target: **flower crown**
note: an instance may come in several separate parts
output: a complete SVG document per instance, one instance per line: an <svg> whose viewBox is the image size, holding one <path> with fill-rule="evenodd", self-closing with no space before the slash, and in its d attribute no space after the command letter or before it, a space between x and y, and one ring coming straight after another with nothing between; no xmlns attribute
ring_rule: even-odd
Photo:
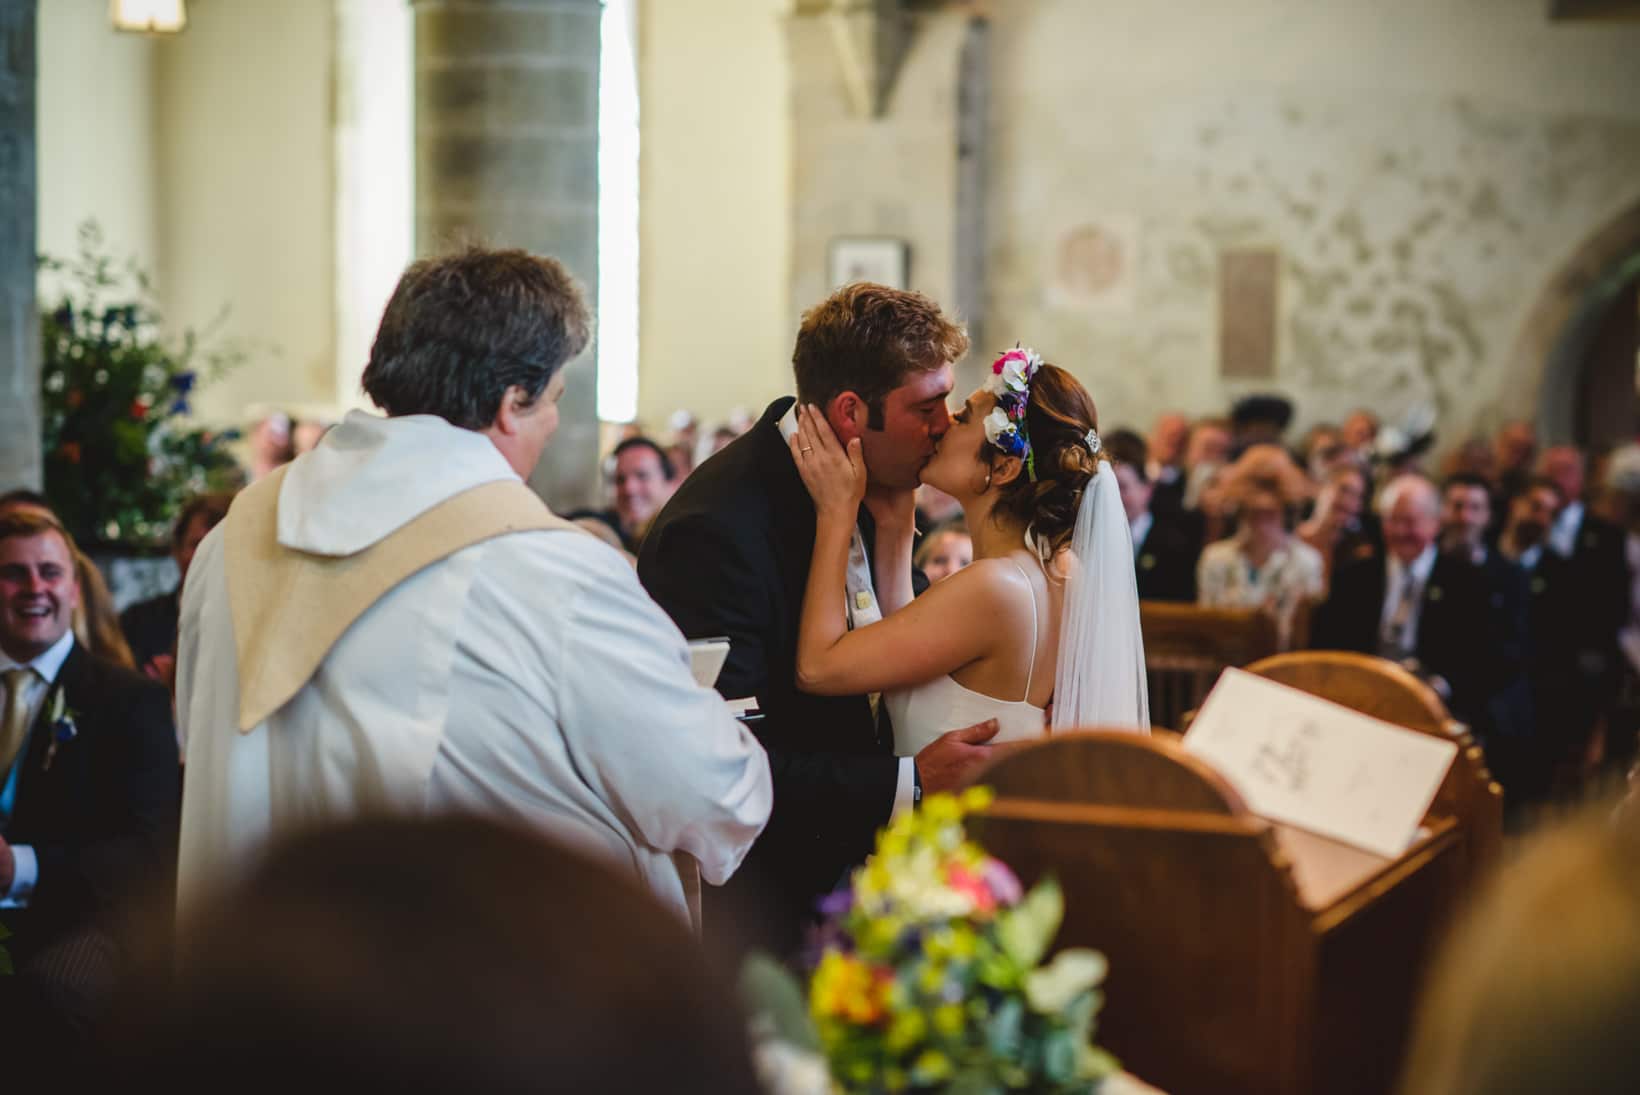
<svg viewBox="0 0 1640 1095"><path fill-rule="evenodd" d="M1043 364L1043 359L1033 349L1017 346L1005 352L992 364L992 373L983 388L995 396L996 405L984 421L985 436L988 442L1007 455L1020 457L1024 460L1029 481L1037 481L1034 460L1034 452L1028 435L1027 424L1030 384ZM1097 431L1090 429L1082 440L1096 457L1103 447Z"/></svg>

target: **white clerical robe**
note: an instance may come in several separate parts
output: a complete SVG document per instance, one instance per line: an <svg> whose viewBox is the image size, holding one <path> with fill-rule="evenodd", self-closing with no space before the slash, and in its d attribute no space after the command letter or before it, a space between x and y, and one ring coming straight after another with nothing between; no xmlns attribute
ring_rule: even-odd
<svg viewBox="0 0 1640 1095"><path fill-rule="evenodd" d="M682 915L688 905L671 853L688 852L715 885L730 877L767 820L773 799L767 756L714 691L694 684L685 640L620 555L593 537L570 531L518 531L464 547L392 588L350 626L296 696L247 733L238 732L238 673L222 529L201 544L182 595L177 703L187 762L180 847L179 900L185 904L245 863L270 837L308 825L383 810L432 813L457 809L530 825L626 867ZM290 469L278 491L278 541L288 549L341 558L365 550L453 495L516 475L486 437L426 415L383 419L356 411Z"/></svg>

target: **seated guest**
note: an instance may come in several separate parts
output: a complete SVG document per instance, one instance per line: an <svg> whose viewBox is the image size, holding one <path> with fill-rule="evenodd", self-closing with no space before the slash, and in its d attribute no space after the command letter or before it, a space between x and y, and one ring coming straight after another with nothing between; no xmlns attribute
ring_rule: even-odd
<svg viewBox="0 0 1640 1095"><path fill-rule="evenodd" d="M80 600L74 614L73 629L78 639L93 656L129 669L138 667L135 657L124 635L111 593L100 571L87 556L76 548L74 554L76 574L80 587Z"/></svg>
<svg viewBox="0 0 1640 1095"><path fill-rule="evenodd" d="M122 632L112 596L101 573L92 561L76 547L73 554L80 596L74 608L72 628L80 643L94 656L126 668L134 668L136 664L133 653ZM0 497L0 517L13 513L33 514L59 526L61 522L44 497L32 491L15 489Z"/></svg>
<svg viewBox="0 0 1640 1095"><path fill-rule="evenodd" d="M1201 548L1198 525L1178 510L1157 515L1151 508L1154 486L1149 476L1144 441L1130 431L1116 430L1106 440L1106 448L1112 457L1135 553L1135 575L1141 600L1194 603L1196 599L1196 567Z"/></svg>
<svg viewBox="0 0 1640 1095"><path fill-rule="evenodd" d="M1552 529L1566 501L1557 482L1536 476L1514 498L1497 544L1500 553L1516 562L1527 574L1532 645L1530 671L1538 718L1537 750L1530 759L1530 781L1524 783L1523 797L1534 803L1549 794L1558 767L1574 770L1590 743L1595 724L1608 699L1608 658L1615 656L1606 649L1604 627L1611 606L1591 606L1586 578L1576 572L1577 563L1552 550ZM1613 597L1626 609L1621 589Z"/></svg>
<svg viewBox="0 0 1640 1095"><path fill-rule="evenodd" d="M1531 476L1538 443L1535 427L1523 419L1504 423L1495 436L1493 464L1500 519L1505 512L1508 504L1525 486Z"/></svg>
<svg viewBox="0 0 1640 1095"><path fill-rule="evenodd" d="M294 424L291 416L282 411L272 411L261 418L252 427L249 434L249 466L246 470L250 481L258 480L295 458L296 454L293 434Z"/></svg>
<svg viewBox="0 0 1640 1095"><path fill-rule="evenodd" d="M1253 445L1282 445L1285 432L1293 416L1293 404L1283 396L1271 394L1253 394L1236 401L1231 414L1231 455L1238 455Z"/></svg>
<svg viewBox="0 0 1640 1095"><path fill-rule="evenodd" d="M1341 442L1355 452L1359 460L1365 460L1371 455L1380 427L1379 417L1371 411L1363 408L1358 408L1350 413L1342 422L1339 433Z"/></svg>
<svg viewBox="0 0 1640 1095"><path fill-rule="evenodd" d="M1323 561L1324 577L1328 580L1340 561L1349 559L1364 550L1372 551L1373 531L1363 519L1368 485L1365 473L1353 462L1334 464L1323 479L1311 515L1297 527L1296 535L1319 553Z"/></svg>
<svg viewBox="0 0 1640 1095"><path fill-rule="evenodd" d="M1386 547L1342 564L1333 577L1330 593L1315 614L1311 646L1375 654L1400 662L1409 662L1444 694L1454 716L1468 725L1487 742L1489 759L1493 740L1501 736L1519 738L1531 733L1523 674L1526 651L1526 609L1518 591L1495 587L1487 572L1468 559L1439 554L1440 504L1435 486L1422 477L1402 476L1388 483L1378 498Z"/></svg>
<svg viewBox="0 0 1640 1095"><path fill-rule="evenodd" d="M676 467L671 456L654 441L646 437L639 436L623 440L615 448L610 458L611 477L614 493L613 509L593 514L576 514L572 517L595 516L615 530L625 551L633 554L637 552L649 523L676 487Z"/></svg>
<svg viewBox="0 0 1640 1095"><path fill-rule="evenodd" d="M1487 565L1489 560L1509 561L1487 545L1487 531L1492 525L1491 502L1491 485L1486 479L1471 473L1458 473L1447 479L1442 489L1442 504L1439 547L1442 553L1469 560L1476 565Z"/></svg>
<svg viewBox="0 0 1640 1095"><path fill-rule="evenodd" d="M745 1024L730 983L710 964L687 929L639 887L608 866L525 830L462 815L428 819L367 820L301 834L279 844L241 882L191 908L182 922L174 971L159 958L128 986L106 1029L110 1052L97 1070L103 1083L174 1094L403 1091L425 1093L622 1092L757 1095Z"/></svg>
<svg viewBox="0 0 1640 1095"><path fill-rule="evenodd" d="M0 515L0 680L4 684L0 721L0 914L15 935L7 942L20 973L16 980L0 977L0 1026L16 1018L43 1036L62 1037L84 1032L109 973L113 948L89 942L110 932L121 901L135 891L165 886L173 864L179 772L169 698L164 689L134 673L92 656L76 638L70 623L80 595L72 541L57 523L34 513ZM27 1016L6 1013L8 1008L26 1009Z"/></svg>
<svg viewBox="0 0 1640 1095"><path fill-rule="evenodd" d="M1200 495L1216 469L1226 464L1230 458L1231 439L1229 422L1218 418L1204 418L1192 423L1185 446L1181 474L1168 482L1157 481L1151 504L1154 513L1197 509Z"/></svg>
<svg viewBox="0 0 1640 1095"><path fill-rule="evenodd" d="M1146 457L1146 480L1158 486L1172 484L1182 476L1186 444L1189 438L1190 429L1188 418L1176 412L1165 412L1157 417L1149 436Z"/></svg>
<svg viewBox="0 0 1640 1095"><path fill-rule="evenodd" d="M1406 1095L1618 1095L1633 1091L1640 1071L1640 1038L1635 1038L1634 1021L1640 1010L1640 835L1633 824L1612 824L1603 818L1586 818L1573 825L1532 838L1448 936L1418 1010L1399 1093Z"/></svg>
<svg viewBox="0 0 1640 1095"><path fill-rule="evenodd" d="M1294 627L1302 608L1324 594L1324 569L1320 553L1290 532L1289 517L1302 498L1302 475L1287 460L1288 474L1257 460L1253 469L1233 474L1227 491L1234 505L1239 529L1233 537L1212 543L1203 550L1198 567L1199 603L1205 607L1262 610L1275 619L1280 647L1286 650L1294 639Z"/></svg>
<svg viewBox="0 0 1640 1095"><path fill-rule="evenodd" d="M1625 530L1590 511L1584 501L1586 460L1582 452L1573 446L1559 445L1545 449L1539 464L1542 476L1556 483L1565 501L1548 535L1548 546L1571 563L1569 572L1580 625L1578 640L1581 686L1596 718L1616 696L1622 661L1616 637L1627 619L1626 593L1630 584Z"/></svg>
<svg viewBox="0 0 1640 1095"><path fill-rule="evenodd" d="M914 556L913 565L924 573L930 585L971 564L973 560L973 543L965 522L960 518L937 528L923 539Z"/></svg>
<svg viewBox="0 0 1640 1095"><path fill-rule="evenodd" d="M228 494L197 495L184 504L173 527L171 553L179 574L176 588L169 593L132 605L119 617L119 623L137 664L149 675L170 684L173 678L180 596L193 557L206 534L226 516L231 500Z"/></svg>
<svg viewBox="0 0 1640 1095"><path fill-rule="evenodd" d="M717 693L694 684L685 641L618 554L553 514L525 484L558 426L565 367L588 343L591 319L579 289L560 262L520 251L475 249L411 264L386 307L361 382L386 418L355 410L308 454L238 495L228 518L202 542L183 591L177 699L187 756L178 893L184 908L279 836L314 824L385 811L417 814L466 809L542 828L619 865L683 917L690 903L673 853L688 853L714 885L732 875L768 817L772 796L767 757Z"/></svg>

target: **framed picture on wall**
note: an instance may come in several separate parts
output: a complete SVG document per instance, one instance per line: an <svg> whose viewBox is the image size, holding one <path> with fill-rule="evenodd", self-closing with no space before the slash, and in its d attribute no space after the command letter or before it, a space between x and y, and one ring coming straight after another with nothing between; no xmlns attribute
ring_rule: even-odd
<svg viewBox="0 0 1640 1095"><path fill-rule="evenodd" d="M874 282L898 289L909 289L909 244L904 240L882 237L840 237L830 243L828 279L832 288L860 281Z"/></svg>

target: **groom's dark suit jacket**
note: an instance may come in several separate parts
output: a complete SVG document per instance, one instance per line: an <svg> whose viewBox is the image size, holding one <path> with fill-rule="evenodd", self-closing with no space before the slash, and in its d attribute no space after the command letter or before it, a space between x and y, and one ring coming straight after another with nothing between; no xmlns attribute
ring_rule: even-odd
<svg viewBox="0 0 1640 1095"><path fill-rule="evenodd" d="M0 833L9 843L32 845L39 863L39 881L26 910L0 910L0 919L16 934L7 944L19 962L63 935L106 920L128 894L154 895L173 882L180 789L178 752L169 696L163 685L90 655L77 642L64 663L28 740L12 815ZM61 688L77 731L71 739L60 742L47 762L54 734L50 718L56 691Z"/></svg>
<svg viewBox="0 0 1640 1095"><path fill-rule="evenodd" d="M753 727L769 755L774 783L773 816L740 870L719 895L708 893L705 916L708 932L714 930L714 907L743 921L755 903L764 946L793 946L816 901L870 851L876 829L888 822L899 770L888 739L879 735L866 696L821 697L799 692L795 682L796 641L816 528L815 510L777 425L794 400L778 399L750 431L702 464L679 488L648 530L639 558L639 577L688 638L727 636L732 646L716 687L727 698L756 696L765 718Z"/></svg>

